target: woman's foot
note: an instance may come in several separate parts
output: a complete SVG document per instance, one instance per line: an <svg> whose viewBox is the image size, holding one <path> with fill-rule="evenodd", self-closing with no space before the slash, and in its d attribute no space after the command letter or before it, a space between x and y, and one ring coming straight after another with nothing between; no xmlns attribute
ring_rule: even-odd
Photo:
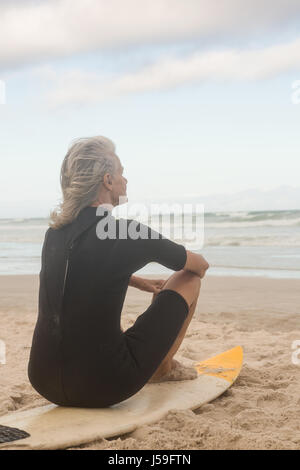
<svg viewBox="0 0 300 470"><path fill-rule="evenodd" d="M168 381L174 381L189 380L197 378L198 376L197 370L193 367L189 366L185 366L178 361L172 358L171 364L171 368L169 372L160 376L152 378L147 383L156 383Z"/></svg>

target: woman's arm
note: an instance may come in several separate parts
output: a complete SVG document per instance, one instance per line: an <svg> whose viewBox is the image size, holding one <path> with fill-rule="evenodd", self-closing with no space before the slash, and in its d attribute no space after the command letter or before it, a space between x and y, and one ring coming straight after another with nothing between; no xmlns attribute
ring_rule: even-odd
<svg viewBox="0 0 300 470"><path fill-rule="evenodd" d="M206 272L209 267L208 263L202 255L186 250L187 254L187 258L186 263L183 269L186 270L190 271L196 274L202 279L205 275Z"/></svg>
<svg viewBox="0 0 300 470"><path fill-rule="evenodd" d="M138 288L139 284L141 284L142 278L141 278L137 276L131 275L129 283L129 286L136 287Z"/></svg>
<svg viewBox="0 0 300 470"><path fill-rule="evenodd" d="M131 276L129 281L129 285L144 291L151 292L156 294L159 292L166 281L165 279L147 279L132 275Z"/></svg>

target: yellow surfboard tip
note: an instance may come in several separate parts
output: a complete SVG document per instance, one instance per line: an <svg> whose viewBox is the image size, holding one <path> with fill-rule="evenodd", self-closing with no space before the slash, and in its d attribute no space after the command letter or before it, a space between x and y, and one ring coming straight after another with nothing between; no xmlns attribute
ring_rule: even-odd
<svg viewBox="0 0 300 470"><path fill-rule="evenodd" d="M209 359L199 362L194 365L199 375L203 374L218 377L226 380L231 383L235 381L241 370L243 362L243 350L242 346L237 346Z"/></svg>

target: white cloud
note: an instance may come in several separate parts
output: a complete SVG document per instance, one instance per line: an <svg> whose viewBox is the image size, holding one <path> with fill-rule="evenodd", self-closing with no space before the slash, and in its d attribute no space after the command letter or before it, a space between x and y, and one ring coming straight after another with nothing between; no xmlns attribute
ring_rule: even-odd
<svg viewBox="0 0 300 470"><path fill-rule="evenodd" d="M119 77L109 77L95 73L86 73L80 70L73 70L62 73L55 73L53 69L42 68L40 73L45 79L48 75L53 84L52 90L48 95L48 105L54 107L68 103L91 103L100 102L124 94L166 89L185 84L199 82L205 80L256 80L268 78L295 69L300 69L300 38L292 42L255 50L243 50L227 49L194 54L184 58L164 58L153 64Z"/></svg>
<svg viewBox="0 0 300 470"><path fill-rule="evenodd" d="M0 65L2 69L25 63L39 62L58 57L64 57L77 53L138 44L167 42L195 38L206 38L227 35L242 35L259 31L264 33L275 28L282 28L290 21L294 21L300 14L300 0L249 0L245 1L237 0L83 0L55 0L47 1L12 0L0 2Z"/></svg>

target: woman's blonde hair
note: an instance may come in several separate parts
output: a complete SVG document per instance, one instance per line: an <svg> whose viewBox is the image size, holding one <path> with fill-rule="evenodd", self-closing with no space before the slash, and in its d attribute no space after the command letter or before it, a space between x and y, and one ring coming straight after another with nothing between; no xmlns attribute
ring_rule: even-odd
<svg viewBox="0 0 300 470"><path fill-rule="evenodd" d="M107 173L113 176L115 174L117 162L115 155L115 145L111 140L103 136L96 136L76 139L69 149L63 161L60 176L60 181L63 197L63 199L56 209L50 212L50 219L49 226L54 229L58 229L74 220L82 209L90 205L97 200L98 194L103 177Z"/></svg>

